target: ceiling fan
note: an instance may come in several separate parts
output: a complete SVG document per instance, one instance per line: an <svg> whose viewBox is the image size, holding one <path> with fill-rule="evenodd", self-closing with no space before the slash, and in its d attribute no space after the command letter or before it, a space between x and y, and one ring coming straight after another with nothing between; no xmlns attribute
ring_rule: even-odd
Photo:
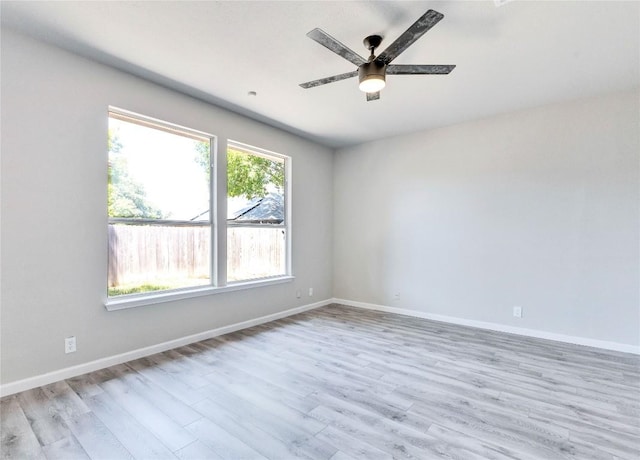
<svg viewBox="0 0 640 460"><path fill-rule="evenodd" d="M396 65L390 63L442 19L445 15L433 10L429 10L421 17L380 54L376 56L373 51L382 43L382 37L378 35L370 35L363 40L365 46L370 52L369 60L366 60L319 28L315 28L307 34L308 37L359 67L356 71L349 72L299 84L306 89L354 77L359 75L359 87L367 96L367 101L380 99L380 91L386 84L386 75L448 74L454 69L456 65Z"/></svg>

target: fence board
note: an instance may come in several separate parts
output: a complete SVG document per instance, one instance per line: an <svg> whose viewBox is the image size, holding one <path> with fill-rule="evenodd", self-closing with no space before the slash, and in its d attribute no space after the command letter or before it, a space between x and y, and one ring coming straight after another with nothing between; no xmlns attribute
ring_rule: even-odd
<svg viewBox="0 0 640 460"><path fill-rule="evenodd" d="M173 283L185 283L189 284L189 280L208 279L210 268L210 229L202 226L159 226L111 224L109 228L109 256L108 279L110 287L129 285ZM227 268L229 281L285 274L285 246L284 232L282 228L238 227L229 227L228 232ZM190 284L203 284L200 282L194 282Z"/></svg>

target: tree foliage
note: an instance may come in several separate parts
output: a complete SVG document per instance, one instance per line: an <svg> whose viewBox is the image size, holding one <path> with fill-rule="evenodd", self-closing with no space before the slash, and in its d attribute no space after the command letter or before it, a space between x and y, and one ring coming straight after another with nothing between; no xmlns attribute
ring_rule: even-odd
<svg viewBox="0 0 640 460"><path fill-rule="evenodd" d="M163 218L161 210L155 208L148 202L144 186L133 179L128 172L126 157L121 153L122 145L117 136L109 129L108 138L109 159L108 172L108 213L109 217L120 218L152 218L156 219Z"/></svg>
<svg viewBox="0 0 640 460"><path fill-rule="evenodd" d="M198 142L195 146L195 156L194 160L203 170L206 176L207 184L211 183L210 182L210 146L209 142Z"/></svg>
<svg viewBox="0 0 640 460"><path fill-rule="evenodd" d="M233 149L229 149L227 155L227 175L228 179L227 186L227 194L232 197L243 196L249 199L266 196L269 191L267 187L270 184L281 190L284 185L284 163L275 161L269 159L254 155L247 154Z"/></svg>
<svg viewBox="0 0 640 460"><path fill-rule="evenodd" d="M259 197L265 197L269 192L268 188L270 184L280 191L284 186L284 163L255 155L249 154L229 147L227 154L227 194L231 197L238 197L242 196L250 200ZM201 142L196 147L196 156L195 161L204 169L209 179L209 143Z"/></svg>

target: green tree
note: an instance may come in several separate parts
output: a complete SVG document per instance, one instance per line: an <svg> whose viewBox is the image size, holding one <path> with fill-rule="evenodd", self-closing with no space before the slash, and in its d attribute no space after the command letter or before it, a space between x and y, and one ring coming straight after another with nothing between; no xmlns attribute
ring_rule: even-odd
<svg viewBox="0 0 640 460"><path fill-rule="evenodd" d="M284 186L284 163L255 155L248 154L230 147L227 152L227 194L231 197L243 196L249 199L266 196L268 192L267 186L272 185L281 191ZM201 142L196 145L196 156L195 160L203 169L209 179L209 143Z"/></svg>
<svg viewBox="0 0 640 460"><path fill-rule="evenodd" d="M196 143L195 148L195 161L203 170L206 176L207 184L209 184L210 180L210 142L200 142Z"/></svg>
<svg viewBox="0 0 640 460"><path fill-rule="evenodd" d="M109 164L108 167L108 213L109 217L120 218L151 218L158 219L164 217L161 210L155 208L148 202L143 185L134 180L128 173L127 160L125 156L121 153L122 144L114 133L109 129L108 136Z"/></svg>

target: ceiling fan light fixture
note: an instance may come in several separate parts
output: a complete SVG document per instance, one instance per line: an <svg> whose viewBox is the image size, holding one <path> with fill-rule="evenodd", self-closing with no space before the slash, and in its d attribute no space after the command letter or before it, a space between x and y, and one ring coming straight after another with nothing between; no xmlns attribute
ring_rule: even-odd
<svg viewBox="0 0 640 460"><path fill-rule="evenodd" d="M361 64L358 69L359 81L359 89L366 93L374 93L379 91L384 88L386 84L385 75L386 65L374 61Z"/></svg>
<svg viewBox="0 0 640 460"><path fill-rule="evenodd" d="M366 78L360 81L359 86L360 90L366 93L372 93L377 92L384 88L386 84L384 76L374 75Z"/></svg>

